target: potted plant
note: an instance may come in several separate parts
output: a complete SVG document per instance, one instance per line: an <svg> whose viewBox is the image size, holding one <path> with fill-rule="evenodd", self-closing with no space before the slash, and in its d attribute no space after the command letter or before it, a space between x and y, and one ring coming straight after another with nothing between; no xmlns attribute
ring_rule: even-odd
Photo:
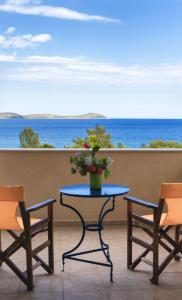
<svg viewBox="0 0 182 300"><path fill-rule="evenodd" d="M102 185L102 173L106 179L107 178L109 177L110 173L109 167L110 167L113 161L110 157L106 157L102 158L97 157L96 153L99 151L100 147L98 144L92 147L87 143L86 143L83 145L86 150L83 152L76 153L74 156L71 156L70 161L72 165L71 169L71 173L74 174L78 173L83 176L90 174L90 188L93 190L100 190Z"/></svg>

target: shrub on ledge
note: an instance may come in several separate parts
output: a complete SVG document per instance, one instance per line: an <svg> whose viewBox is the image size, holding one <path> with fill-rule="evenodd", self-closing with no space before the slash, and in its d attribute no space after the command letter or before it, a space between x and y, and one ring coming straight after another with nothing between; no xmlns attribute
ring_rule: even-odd
<svg viewBox="0 0 182 300"><path fill-rule="evenodd" d="M141 148L182 148L182 144L175 141L167 141L159 140L155 140L153 141L152 141L148 144L143 144L142 143Z"/></svg>
<svg viewBox="0 0 182 300"><path fill-rule="evenodd" d="M54 146L50 144L44 143L46 144L42 144L40 143L38 134L34 132L34 130L30 127L26 128L24 128L21 132L19 136L20 143L20 147L23 148L54 148Z"/></svg>
<svg viewBox="0 0 182 300"><path fill-rule="evenodd" d="M83 146L86 142L87 143L92 147L96 146L94 145L99 145L100 148L115 148L115 145L113 145L111 139L111 135L107 133L104 127L97 125L96 126L94 129L87 129L87 135L84 139L79 137L75 138L73 141L73 148L83 148ZM118 148L126 148L126 146L122 143L118 143L117 149Z"/></svg>

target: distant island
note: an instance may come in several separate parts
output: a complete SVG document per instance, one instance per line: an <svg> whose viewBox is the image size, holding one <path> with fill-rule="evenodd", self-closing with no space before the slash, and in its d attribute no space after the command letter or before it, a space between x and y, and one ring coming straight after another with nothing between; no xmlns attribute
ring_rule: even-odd
<svg viewBox="0 0 182 300"><path fill-rule="evenodd" d="M16 118L27 119L93 119L106 118L104 115L96 113L90 113L79 115L74 116L70 115L68 116L64 116L53 114L35 114L21 115L16 113L8 112L3 112L5 113L0 113L0 119L12 119Z"/></svg>
<svg viewBox="0 0 182 300"><path fill-rule="evenodd" d="M0 119L4 119L15 118L22 118L24 117L16 113L6 112L4 113L0 113Z"/></svg>

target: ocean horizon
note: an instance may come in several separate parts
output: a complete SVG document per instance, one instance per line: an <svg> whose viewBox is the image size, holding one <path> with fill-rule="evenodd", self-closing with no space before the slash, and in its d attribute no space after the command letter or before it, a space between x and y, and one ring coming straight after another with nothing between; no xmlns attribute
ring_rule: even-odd
<svg viewBox="0 0 182 300"><path fill-rule="evenodd" d="M93 128L97 125L103 126L106 130L106 132L110 134L112 138L112 143L116 145L121 142L125 144L129 148L140 148L142 144L147 144L153 140L176 141L182 143L182 119L158 119L152 118L148 119L142 118L138 119L116 118L82 119L74 118L69 119L0 119L0 148L20 148L19 139L19 134L24 128L31 127L39 134L40 142L52 144L57 148L71 147L73 144L73 139L80 137L85 138L87 129Z"/></svg>

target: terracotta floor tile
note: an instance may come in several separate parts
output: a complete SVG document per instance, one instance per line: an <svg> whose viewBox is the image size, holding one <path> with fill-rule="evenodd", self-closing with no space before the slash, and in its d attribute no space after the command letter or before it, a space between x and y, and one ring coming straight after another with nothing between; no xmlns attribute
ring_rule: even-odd
<svg viewBox="0 0 182 300"><path fill-rule="evenodd" d="M150 279L152 275L152 271L151 267L142 263L138 265L135 271L128 270L126 266L127 251L126 236L126 226L105 226L105 231L101 233L103 240L110 245L110 253L112 258L114 269L113 273L114 279L113 283L110 282L110 269L106 267L68 260L65 261L65 272L62 272L62 254L71 249L76 245L81 237L81 227L77 226L54 226L54 235L55 273L50 276L41 268L36 269L34 278L35 288L33 292L27 292L26 287L4 263L0 269L0 300L43 300L73 300L81 299L88 300L127 300L139 299L144 300L157 300L161 299L166 300L175 300L182 299L182 261L177 262L173 260L170 264L160 276L160 282L158 286L151 284ZM83 245L76 251L83 251L100 247L99 240L97 232L89 232L86 236ZM12 256L12 258L22 270L25 270L25 251L21 250ZM105 256L100 252L93 254L87 254L85 258L102 262L106 262ZM7 233L3 232L2 237L3 248L6 248L13 240ZM46 233L42 233L41 235L34 238L33 243L34 247L46 240ZM147 241L151 240L142 231L137 228L134 231L135 235L141 237ZM137 256L142 250L140 246L135 245L133 255ZM167 252L160 248L160 260L164 259ZM47 250L40 252L40 257L47 259ZM149 260L152 255L148 255Z"/></svg>

